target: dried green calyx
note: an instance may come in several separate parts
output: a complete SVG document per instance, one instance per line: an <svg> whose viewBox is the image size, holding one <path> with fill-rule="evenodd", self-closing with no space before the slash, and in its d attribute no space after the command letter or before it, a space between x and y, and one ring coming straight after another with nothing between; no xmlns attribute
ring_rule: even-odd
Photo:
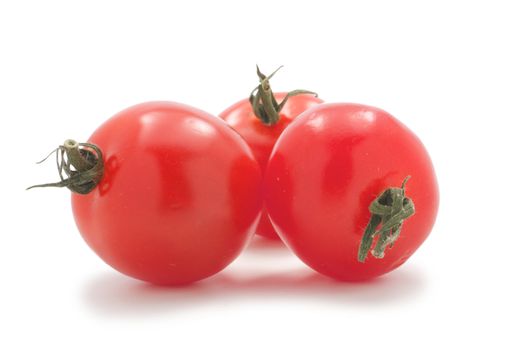
<svg viewBox="0 0 525 350"><path fill-rule="evenodd" d="M80 194L87 194L93 190L98 184L102 178L104 170L104 166L102 153L99 147L90 143L79 143L73 140L68 139L44 159L37 163L41 163L47 159L55 152L57 167L61 181L54 183L50 183L35 185L28 188L29 189L39 187L66 187L73 192Z"/></svg>
<svg viewBox="0 0 525 350"><path fill-rule="evenodd" d="M383 258L387 247L392 248L395 242L398 238L401 232L403 221L415 214L415 207L413 202L410 198L405 196L405 186L410 177L408 175L404 180L400 188L391 187L387 189L370 204L369 209L371 217L361 241L358 254L358 262L364 262L369 252L371 251L372 256L376 258ZM376 236L379 236L373 249L372 245Z"/></svg>
<svg viewBox="0 0 525 350"><path fill-rule="evenodd" d="M282 109L290 97L301 94L311 94L317 97L317 93L306 90L301 90L301 89L290 91L280 103L277 102L270 86L269 81L273 76L282 66L281 66L268 76L266 76L260 72L258 65L257 68L257 74L259 78L259 85L250 93L249 101L252 107L254 113L261 122L266 125L275 125L279 120L279 113Z"/></svg>

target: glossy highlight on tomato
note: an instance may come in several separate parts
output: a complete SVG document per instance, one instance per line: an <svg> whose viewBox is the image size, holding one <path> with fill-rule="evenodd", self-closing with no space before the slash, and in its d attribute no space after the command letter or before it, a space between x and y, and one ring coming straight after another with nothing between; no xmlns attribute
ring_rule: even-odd
<svg viewBox="0 0 525 350"><path fill-rule="evenodd" d="M264 173L270 154L275 143L281 134L298 115L312 107L323 103L322 100L310 94L303 94L290 97L279 114L280 117L277 123L273 125L265 125L256 116L248 99L241 100L218 115L223 119L241 135L246 141L252 150ZM263 210L260 222L256 232L259 234L268 238L279 239L267 215L266 209L263 205ZM285 97L287 93L280 92L274 94L276 100L280 103Z"/></svg>
<svg viewBox="0 0 525 350"><path fill-rule="evenodd" d="M85 241L104 261L122 273L144 281L168 285L189 283L212 275L220 271L238 256L254 232L260 215L261 205L261 170L250 149L240 136L221 120L193 107L171 102L148 102L131 107L115 115L98 128L88 140L102 149L105 165L103 178L96 188L87 195L72 193L72 207L76 223Z"/></svg>
<svg viewBox="0 0 525 350"><path fill-rule="evenodd" d="M277 142L269 159L265 175L265 201L270 218L278 234L300 259L312 268L325 275L342 280L364 280L384 274L398 267L410 257L429 235L436 217L439 199L437 182L431 159L418 137L399 121L384 111L373 107L347 103L331 103L314 107L301 114L282 134ZM398 239L385 250L383 259L369 253L362 263L358 259L358 253L363 234L371 217L369 205L388 188L399 188L409 175L404 190L415 206L415 214L404 221Z"/></svg>

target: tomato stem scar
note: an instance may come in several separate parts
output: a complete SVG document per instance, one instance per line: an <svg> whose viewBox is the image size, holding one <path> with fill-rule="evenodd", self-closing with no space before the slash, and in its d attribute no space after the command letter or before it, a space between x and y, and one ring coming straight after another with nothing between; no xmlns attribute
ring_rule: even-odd
<svg viewBox="0 0 525 350"><path fill-rule="evenodd" d="M302 94L311 94L317 97L317 93L306 90L299 89L288 92L284 99L279 103L277 102L270 86L269 80L284 66L279 67L267 77L263 73L262 74L257 64L257 74L259 78L259 84L250 94L249 101L256 116L264 124L270 126L276 124L280 118L279 113L282 109L290 97Z"/></svg>
<svg viewBox="0 0 525 350"><path fill-rule="evenodd" d="M403 181L400 188L392 187L385 190L377 198L373 200L369 207L371 217L363 235L359 248L358 257L358 262L364 262L369 252L376 258L383 258L387 247L392 248L395 242L398 238L401 232L403 221L415 214L415 207L413 202L410 198L405 196L405 186L410 177L408 175ZM377 235L378 237L375 247L372 249L373 240ZM381 226L378 230L379 224Z"/></svg>
<svg viewBox="0 0 525 350"><path fill-rule="evenodd" d="M74 193L83 194L87 194L93 190L98 184L102 178L104 170L103 155L99 147L91 143L79 143L71 139L67 139L63 144L58 147L42 160L38 164L46 160L54 153L56 154L56 161L57 167L61 181L53 183L48 183L31 186L26 189L40 187L66 187Z"/></svg>

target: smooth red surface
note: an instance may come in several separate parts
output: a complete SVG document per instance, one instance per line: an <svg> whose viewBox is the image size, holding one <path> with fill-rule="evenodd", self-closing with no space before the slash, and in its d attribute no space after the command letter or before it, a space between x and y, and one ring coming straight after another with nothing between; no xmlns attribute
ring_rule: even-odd
<svg viewBox="0 0 525 350"><path fill-rule="evenodd" d="M217 273L237 257L254 232L261 211L261 175L260 168L247 144L223 121L197 109L181 104L166 102L150 102L131 107L114 116L98 128L88 141L102 148L106 167L103 179L96 189L88 195L72 194L72 206L76 222L84 239L103 260L124 274L157 284L182 284L198 280Z"/></svg>
<svg viewBox="0 0 525 350"><path fill-rule="evenodd" d="M264 125L254 114L248 99L241 100L224 111L219 116L235 129L246 141L253 151L256 158L261 166L263 173L273 147L278 138L286 127L292 122L294 118L304 111L323 102L323 101L312 95L304 94L290 97L280 113L280 119L277 124L270 126ZM264 207L261 219L256 231L259 234L268 238L279 239L267 215ZM287 94L282 92L274 94L277 101L281 101Z"/></svg>
<svg viewBox="0 0 525 350"><path fill-rule="evenodd" d="M368 106L341 103L320 105L305 112L285 130L276 144L267 166L265 177L266 204L272 223L283 240L306 264L321 273L341 280L362 280L381 275L399 266L407 260L428 236L434 223L438 207L438 188L431 160L420 140L403 124L384 111ZM391 250L387 248L384 259L376 259L369 254L365 262L360 264L357 259L359 245L370 216L368 205L388 187L400 187L403 180L407 175L411 176L406 186L406 195L414 201L416 214L404 222L401 234Z"/></svg>

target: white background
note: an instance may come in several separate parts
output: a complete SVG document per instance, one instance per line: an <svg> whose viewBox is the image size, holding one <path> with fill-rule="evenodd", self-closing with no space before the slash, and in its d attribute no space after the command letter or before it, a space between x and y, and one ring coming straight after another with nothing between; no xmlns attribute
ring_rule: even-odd
<svg viewBox="0 0 525 350"><path fill-rule="evenodd" d="M524 204L525 34L525 14L518 1L414 1L352 1L149 1L140 2L0 1L0 141L2 150L0 252L0 349L194 349L289 349L440 349L453 347L524 348L523 319L525 310L524 261L525 230L523 226ZM441 208L433 233L417 253L400 269L369 284L341 284L313 273L285 249L258 239L233 265L211 279L180 289L158 288L129 279L110 269L84 244L73 223L67 190L23 190L28 185L57 178L52 162L37 167L34 163L68 137L85 140L101 122L125 107L147 100L172 100L190 104L215 114L247 95L256 84L255 63L268 73L281 64L285 66L273 80L275 90L305 88L317 91L324 100L358 102L381 107L396 116L420 136L434 160L441 191Z"/></svg>

